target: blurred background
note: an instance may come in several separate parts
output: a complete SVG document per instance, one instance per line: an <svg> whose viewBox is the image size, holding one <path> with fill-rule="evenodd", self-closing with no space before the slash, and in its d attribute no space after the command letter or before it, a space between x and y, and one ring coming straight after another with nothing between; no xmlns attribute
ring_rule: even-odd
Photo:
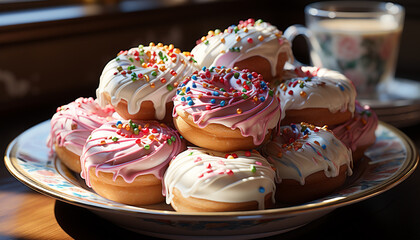
<svg viewBox="0 0 420 240"><path fill-rule="evenodd" d="M95 90L98 85L101 72L106 63L117 55L119 51L150 42L172 44L184 51L190 51L195 45L195 41L207 34L207 30L222 29L249 18L262 19L271 23L283 31L291 24L304 24L304 6L314 1L300 0L287 1L257 0L230 0L226 1L216 0L89 0L32 0L4 1L0 2L0 113L4 116L22 116L26 114L46 113L52 115L57 107L72 101L80 96L86 97L95 96ZM417 57L420 55L418 44L420 25L420 2L413 0L397 0L407 10L396 72L397 77L419 80ZM307 47L303 39L298 38L294 41L293 50L300 61L308 63Z"/></svg>

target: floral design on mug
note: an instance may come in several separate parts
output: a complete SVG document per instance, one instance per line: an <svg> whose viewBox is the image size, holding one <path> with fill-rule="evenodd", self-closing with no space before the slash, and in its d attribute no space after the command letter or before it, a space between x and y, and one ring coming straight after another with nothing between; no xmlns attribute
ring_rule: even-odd
<svg viewBox="0 0 420 240"><path fill-rule="evenodd" d="M340 35L337 37L332 39L336 40L335 41L333 45L333 51L336 52L336 57L341 60L346 61L353 61L359 59L362 54L361 43L360 38L346 35Z"/></svg>
<svg viewBox="0 0 420 240"><path fill-rule="evenodd" d="M321 66L341 72L353 82L358 92L368 92L373 91L377 84L393 74L393 66L396 60L397 52L395 46L398 41L400 32L386 32L375 34L368 34L362 35L348 34L333 32L319 32L315 34L315 40L319 42L320 47L316 53L322 60Z"/></svg>

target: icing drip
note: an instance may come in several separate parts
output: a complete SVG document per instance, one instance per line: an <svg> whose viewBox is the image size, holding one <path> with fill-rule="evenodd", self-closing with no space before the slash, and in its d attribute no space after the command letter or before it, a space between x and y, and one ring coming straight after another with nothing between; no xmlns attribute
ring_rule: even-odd
<svg viewBox="0 0 420 240"><path fill-rule="evenodd" d="M64 147L79 156L82 154L83 146L92 131L106 122L113 119L112 115L114 112L113 106L107 105L103 108L100 107L97 101L92 98L85 98L81 97L70 103L57 108L57 112L53 116L50 123L51 127L50 133L47 141L47 145L52 150L54 145L56 144L61 147Z"/></svg>
<svg viewBox="0 0 420 240"><path fill-rule="evenodd" d="M182 54L179 49L173 47L173 45L165 46L161 44L155 45L151 43L147 48L141 45L137 48L133 48L127 51L121 51L116 58L110 61L105 67L100 78L100 83L96 93L101 105L105 105L107 102L104 95L108 94L111 98L111 105L116 106L122 99L127 102L129 114L134 114L138 112L143 101L149 101L153 102L157 119L163 119L166 112L166 103L170 101L175 93L173 90L176 86L183 76L189 75L198 69L187 52Z"/></svg>
<svg viewBox="0 0 420 240"><path fill-rule="evenodd" d="M354 114L355 106L356 91L353 83L343 75L335 71L328 70L324 68L307 67L296 68L294 75L292 73L292 78L287 80L279 85L276 89L276 95L278 95L280 99L282 112L282 120L285 116L285 111L292 109L319 108L328 108L333 113L340 111L344 111L348 110Z"/></svg>
<svg viewBox="0 0 420 240"><path fill-rule="evenodd" d="M171 159L179 153L182 149L183 145L176 131L171 129L165 125L154 121L128 121L124 120L116 121L109 122L94 130L84 146L81 161L82 168L81 177L86 180L86 184L90 187L89 170L91 167L95 167L97 171L113 173L114 181L119 175L128 183L133 181L138 175L154 174L158 179L162 179L164 173Z"/></svg>
<svg viewBox="0 0 420 240"><path fill-rule="evenodd" d="M376 141L375 133L378 123L378 119L376 113L367 106L362 107L358 102L356 105L355 116L351 119L344 123L333 128L332 130L335 135L339 139L348 147L355 151L358 146L364 146L371 145Z"/></svg>
<svg viewBox="0 0 420 240"><path fill-rule="evenodd" d="M252 18L248 20L240 22L237 26L233 25L222 31L218 30L214 31L209 31L209 34L201 39L191 52L198 63L201 67L216 66L223 66L232 68L236 62L255 56L260 56L268 60L271 66L272 76L277 76L276 69L278 59L278 55L282 52L286 52L289 58L292 62L293 58L290 43L282 36L282 32L269 23L259 20L255 22Z"/></svg>
<svg viewBox="0 0 420 240"><path fill-rule="evenodd" d="M340 166L347 165L348 175L352 174L351 168L352 158L351 150L349 149L328 130L325 127L321 128L308 124L302 123L302 125L298 124L292 124L289 126L282 126L280 130L280 135L275 138L270 142L263 146L262 151L264 156L275 166L277 173L277 181L280 182L284 179L292 179L297 181L304 186L306 177L317 172L324 171L326 177L336 177L339 173Z"/></svg>
<svg viewBox="0 0 420 240"><path fill-rule="evenodd" d="M208 69L204 67L201 71L185 79L180 85L174 98L174 116L176 116L178 111L184 111L191 115L195 124L202 128L212 123L223 125L232 129L239 128L243 137L252 136L255 145L261 144L269 130L274 128L278 125L278 121L280 117L280 110L279 99L273 95L272 90L268 88L267 83L263 81L262 76L254 72L248 72L247 70L239 71L228 68L218 67L212 67Z"/></svg>
<svg viewBox="0 0 420 240"><path fill-rule="evenodd" d="M275 192L275 184L274 180L275 174L268 161L255 151L238 151L231 153L222 153L199 148L188 148L187 150L179 154L171 163L165 174L164 179L166 194L166 201L169 205L173 197L172 192L173 188L177 188L182 193L184 197L192 197L221 202L245 202L254 201L258 202L259 209L264 209L264 199L266 194Z"/></svg>

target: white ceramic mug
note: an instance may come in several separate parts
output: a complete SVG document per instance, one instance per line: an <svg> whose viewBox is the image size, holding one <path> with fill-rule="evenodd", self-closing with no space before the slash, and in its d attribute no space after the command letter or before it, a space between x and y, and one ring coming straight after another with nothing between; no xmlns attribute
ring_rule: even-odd
<svg viewBox="0 0 420 240"><path fill-rule="evenodd" d="M332 1L313 3L305 7L305 13L306 27L299 25L292 25L285 30L284 35L291 43L297 35L303 35L308 42L310 53L311 65L323 67L339 71L353 81L360 97L367 98L377 92L381 87L394 78L400 36L402 31L405 11L403 7L397 4L381 2Z"/></svg>

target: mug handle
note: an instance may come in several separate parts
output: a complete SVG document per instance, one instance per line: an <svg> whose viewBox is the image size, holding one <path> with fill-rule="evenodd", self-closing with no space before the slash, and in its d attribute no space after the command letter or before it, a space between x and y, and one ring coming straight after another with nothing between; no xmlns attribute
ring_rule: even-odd
<svg viewBox="0 0 420 240"><path fill-rule="evenodd" d="M283 36L289 41L291 45L293 41L297 36L302 35L306 41L309 47L309 51L310 59L312 65L321 67L323 67L319 65L322 65L319 57L314 50L314 48L316 48L320 46L315 46L313 45L318 43L314 43L310 40L314 37L312 33L309 29L304 26L299 24L295 24L290 26L284 31ZM295 61L294 61L293 65L297 67L306 65L296 60L296 59L295 55L294 57Z"/></svg>

